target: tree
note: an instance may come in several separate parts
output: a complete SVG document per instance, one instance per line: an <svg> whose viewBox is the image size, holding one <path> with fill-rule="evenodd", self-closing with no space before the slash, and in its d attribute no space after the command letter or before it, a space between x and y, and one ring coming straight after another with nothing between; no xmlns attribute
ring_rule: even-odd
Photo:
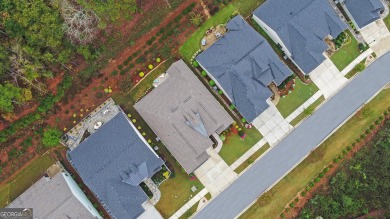
<svg viewBox="0 0 390 219"><path fill-rule="evenodd" d="M62 134L60 131L55 128L50 128L50 127L44 131L43 136L42 142L45 147L50 147L58 145L60 142L60 138Z"/></svg>
<svg viewBox="0 0 390 219"><path fill-rule="evenodd" d="M199 14L191 13L190 16L190 20L192 24L196 26L200 26L202 23L203 19L201 14Z"/></svg>
<svg viewBox="0 0 390 219"><path fill-rule="evenodd" d="M99 19L93 10L84 8L80 6L74 4L66 0L60 0L59 6L61 13L62 18L63 16L64 22L63 27L65 32L73 43L78 43L84 45L89 43L93 40L96 35L97 31L97 27L99 23Z"/></svg>
<svg viewBox="0 0 390 219"><path fill-rule="evenodd" d="M22 93L21 95L22 90L19 88L11 84L8 83L4 85L0 84L0 111L5 112L13 112L14 108L14 104L19 103L21 103L22 99Z"/></svg>

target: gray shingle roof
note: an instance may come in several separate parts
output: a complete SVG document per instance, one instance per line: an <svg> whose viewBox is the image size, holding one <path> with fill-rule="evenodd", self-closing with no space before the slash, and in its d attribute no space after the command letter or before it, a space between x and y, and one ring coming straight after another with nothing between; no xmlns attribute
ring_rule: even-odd
<svg viewBox="0 0 390 219"><path fill-rule="evenodd" d="M209 158L209 156L206 151L213 143L209 136L216 132L219 133L227 128L233 121L233 120L207 89L203 85L186 64L181 59L173 64L167 71L167 79L160 85L133 106L139 113L165 145L187 173L191 173Z"/></svg>
<svg viewBox="0 0 390 219"><path fill-rule="evenodd" d="M139 183L147 177L150 178L154 173L160 169L163 162L149 147L136 132L134 127L123 112L119 112L116 116L106 123L98 130L86 139L73 150L69 152L69 159L85 183L93 192L105 206L113 218L136 218L145 211L141 205L145 202L148 198L139 185Z"/></svg>
<svg viewBox="0 0 390 219"><path fill-rule="evenodd" d="M268 0L252 13L276 32L287 48L292 55L292 58L303 71L308 74L322 63L326 59L322 54L328 47L324 40L326 36L330 35L334 38L338 36L341 32L347 28L346 24L339 18L327 0Z"/></svg>
<svg viewBox="0 0 390 219"><path fill-rule="evenodd" d="M226 24L228 31L224 36L203 52L195 59L214 77L227 94L243 117L250 122L268 108L266 101L273 94L267 86L273 81L278 85L284 81L292 73L282 62L265 39L259 34L240 16L236 16Z"/></svg>
<svg viewBox="0 0 390 219"><path fill-rule="evenodd" d="M33 208L34 218L45 219L50 219L54 218L59 219L80 218L91 219L95 218L78 199L74 196L65 179L64 173L60 172L50 179L47 177L43 177L34 184L11 203L6 208Z"/></svg>
<svg viewBox="0 0 390 219"><path fill-rule="evenodd" d="M384 10L384 6L380 0L346 0L344 1L346 9L348 10L359 27L359 28L363 28L363 27L380 18L379 11Z"/></svg>

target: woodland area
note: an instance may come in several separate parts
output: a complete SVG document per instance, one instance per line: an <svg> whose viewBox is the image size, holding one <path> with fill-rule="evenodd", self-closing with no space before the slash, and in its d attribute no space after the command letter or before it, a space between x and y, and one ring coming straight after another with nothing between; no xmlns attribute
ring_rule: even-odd
<svg viewBox="0 0 390 219"><path fill-rule="evenodd" d="M381 218L390 218L390 162L389 158L390 154L390 119L385 124L384 128L377 135L369 145L367 145L356 154L355 157L341 164L338 173L331 178L328 185L321 188L317 193L305 206L298 218L306 219L307 218L355 218L364 215L369 215Z"/></svg>

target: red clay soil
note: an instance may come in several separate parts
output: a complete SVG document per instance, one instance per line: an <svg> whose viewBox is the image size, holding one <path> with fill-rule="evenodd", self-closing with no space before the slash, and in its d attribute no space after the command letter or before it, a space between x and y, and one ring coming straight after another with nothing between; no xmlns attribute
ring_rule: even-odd
<svg viewBox="0 0 390 219"><path fill-rule="evenodd" d="M286 83L288 84L286 84L284 89L278 89L279 93L279 96L288 95L290 90L293 91L294 89L293 85L295 84L295 79L293 80L291 80Z"/></svg>
<svg viewBox="0 0 390 219"><path fill-rule="evenodd" d="M351 151L350 151L337 163L332 162L331 164L327 166L329 170L321 180L314 185L309 191L306 191L306 195L304 196L301 195L301 192L306 190L301 191L284 207L290 209L287 213L285 210L281 213L284 213L285 217L289 219L296 218L300 213L303 209L305 205L316 193L320 189L326 192L329 182L330 178L338 172L338 168L341 163L352 158L361 148L371 142L371 141L375 136L383 127L386 120L390 118L390 114L378 125L375 128L371 133L367 134L367 137L362 141L358 143L353 147ZM299 201L294 203L294 208L290 208L289 203L294 202L295 198L299 198ZM280 216L277 218L282 218Z"/></svg>

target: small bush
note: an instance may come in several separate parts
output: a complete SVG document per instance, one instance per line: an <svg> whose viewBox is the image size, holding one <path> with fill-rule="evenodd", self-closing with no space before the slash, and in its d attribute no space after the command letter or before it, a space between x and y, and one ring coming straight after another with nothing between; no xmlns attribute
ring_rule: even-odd
<svg viewBox="0 0 390 219"><path fill-rule="evenodd" d="M372 131L369 129L368 129L364 132L367 134L368 134Z"/></svg>
<svg viewBox="0 0 390 219"><path fill-rule="evenodd" d="M294 199L295 202L298 202L299 200L298 196L297 198Z"/></svg>
<svg viewBox="0 0 390 219"><path fill-rule="evenodd" d="M356 142L353 142L352 145L352 147L355 147L356 146Z"/></svg>
<svg viewBox="0 0 390 219"><path fill-rule="evenodd" d="M294 203L290 203L289 206L292 208L294 208L295 204Z"/></svg>
<svg viewBox="0 0 390 219"><path fill-rule="evenodd" d="M111 74L112 76L116 76L118 73L115 69Z"/></svg>
<svg viewBox="0 0 390 219"><path fill-rule="evenodd" d="M235 107L232 103L230 106L231 111L232 110L236 109L235 108Z"/></svg>
<svg viewBox="0 0 390 219"><path fill-rule="evenodd" d="M149 64L148 67L150 70L153 69L154 66L151 64Z"/></svg>
<svg viewBox="0 0 390 219"><path fill-rule="evenodd" d="M380 115L379 120L383 120L384 118L385 117L381 116Z"/></svg>
<svg viewBox="0 0 390 219"><path fill-rule="evenodd" d="M323 173L327 173L329 170L329 168L327 167L323 169Z"/></svg>
<svg viewBox="0 0 390 219"><path fill-rule="evenodd" d="M356 142L360 142L361 140L362 139L358 138L357 137Z"/></svg>
<svg viewBox="0 0 390 219"><path fill-rule="evenodd" d="M339 162L339 158L335 158L333 161L334 163L338 163Z"/></svg>
<svg viewBox="0 0 390 219"><path fill-rule="evenodd" d="M210 80L209 83L211 86L214 86L215 84L216 83L212 80Z"/></svg>
<svg viewBox="0 0 390 219"><path fill-rule="evenodd" d="M301 196L305 196L306 195L306 191L302 191L301 194Z"/></svg>
<svg viewBox="0 0 390 219"><path fill-rule="evenodd" d="M319 174L319 178L323 178L325 174L322 172Z"/></svg>
<svg viewBox="0 0 390 219"><path fill-rule="evenodd" d="M318 178L317 176L314 180L315 182L319 182L320 180L319 176Z"/></svg>
<svg viewBox="0 0 390 219"><path fill-rule="evenodd" d="M123 69L123 65L119 65L118 68L118 69L122 70L120 69Z"/></svg>
<svg viewBox="0 0 390 219"><path fill-rule="evenodd" d="M134 62L133 64L132 62L129 66L129 68L134 68L135 66Z"/></svg>
<svg viewBox="0 0 390 219"><path fill-rule="evenodd" d="M346 150L347 149L349 151L353 150L352 149L352 147L351 146L347 146Z"/></svg>
<svg viewBox="0 0 390 219"><path fill-rule="evenodd" d="M95 204L93 204L93 206L96 210L98 207L98 206L95 202Z"/></svg>
<svg viewBox="0 0 390 219"><path fill-rule="evenodd" d="M139 75L141 78L144 77L144 72L140 72Z"/></svg>
<svg viewBox="0 0 390 219"><path fill-rule="evenodd" d="M381 121L377 120L376 119L375 124L379 125L381 123L379 122Z"/></svg>
<svg viewBox="0 0 390 219"><path fill-rule="evenodd" d="M127 72L125 70L121 70L120 73L120 75L123 75Z"/></svg>
<svg viewBox="0 0 390 219"><path fill-rule="evenodd" d="M312 180L309 184L310 187L313 187L315 184Z"/></svg>
<svg viewBox="0 0 390 219"><path fill-rule="evenodd" d="M389 112L387 111L385 111L384 114L386 116L388 116Z"/></svg>
<svg viewBox="0 0 390 219"><path fill-rule="evenodd" d="M310 191L311 187L310 188L309 186L305 188L306 191ZM306 194L306 193L305 192L305 194Z"/></svg>
<svg viewBox="0 0 390 219"><path fill-rule="evenodd" d="M241 120L244 124L247 120L245 118L242 118Z"/></svg>
<svg viewBox="0 0 390 219"><path fill-rule="evenodd" d="M222 90L219 90L218 93L220 95L224 94L223 93Z"/></svg>
<svg viewBox="0 0 390 219"><path fill-rule="evenodd" d="M360 137L361 139L365 139L367 137L366 134L361 134Z"/></svg>
<svg viewBox="0 0 390 219"><path fill-rule="evenodd" d="M132 122L135 123L136 123L136 119L132 119Z"/></svg>
<svg viewBox="0 0 390 219"><path fill-rule="evenodd" d="M192 63L195 68L199 67L199 64L195 59Z"/></svg>
<svg viewBox="0 0 390 219"><path fill-rule="evenodd" d="M202 70L201 74L203 77L207 76L207 72L204 70Z"/></svg>
<svg viewBox="0 0 390 219"><path fill-rule="evenodd" d="M160 63L161 61L160 57L159 59L158 57L156 60L157 63Z"/></svg>

